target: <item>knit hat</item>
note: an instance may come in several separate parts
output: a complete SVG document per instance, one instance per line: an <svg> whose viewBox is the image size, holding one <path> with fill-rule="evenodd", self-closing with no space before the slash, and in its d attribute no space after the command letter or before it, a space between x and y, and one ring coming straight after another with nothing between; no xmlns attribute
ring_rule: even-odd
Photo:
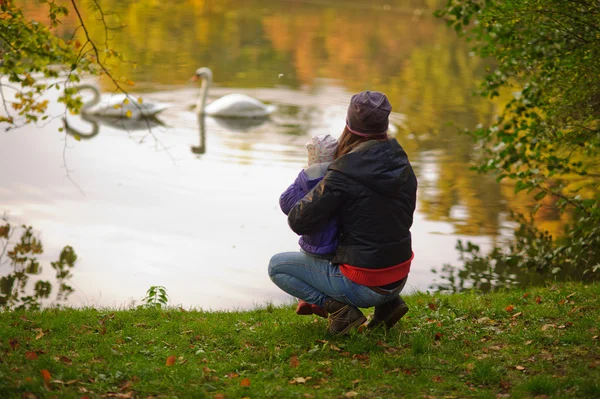
<svg viewBox="0 0 600 399"><path fill-rule="evenodd" d="M306 145L308 152L308 167L315 163L331 162L334 158L334 154L338 144L336 139L327 133L326 135L314 136Z"/></svg>
<svg viewBox="0 0 600 399"><path fill-rule="evenodd" d="M346 126L351 133L364 137L385 136L388 129L389 122L388 118L392 108L387 98L384 93L373 91L363 91L363 92L353 95L350 102L347 113Z"/></svg>

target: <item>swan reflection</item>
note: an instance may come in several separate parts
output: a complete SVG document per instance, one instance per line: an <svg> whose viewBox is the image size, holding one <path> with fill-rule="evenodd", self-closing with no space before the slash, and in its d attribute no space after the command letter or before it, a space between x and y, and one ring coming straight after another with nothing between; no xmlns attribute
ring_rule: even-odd
<svg viewBox="0 0 600 399"><path fill-rule="evenodd" d="M80 119L87 122L92 126L90 132L85 132L81 129L70 124L66 118L63 118L64 126L67 133L79 139L90 139L98 135L101 125L107 126L111 128L130 132L135 131L150 130L157 127L166 125L162 121L154 117L143 117L138 119L114 117L102 117L102 116L86 114L80 114Z"/></svg>
<svg viewBox="0 0 600 399"><path fill-rule="evenodd" d="M203 154L206 152L206 148L205 125L205 119L204 115L198 114L199 137L199 145L197 146L190 146L191 152L195 154Z"/></svg>

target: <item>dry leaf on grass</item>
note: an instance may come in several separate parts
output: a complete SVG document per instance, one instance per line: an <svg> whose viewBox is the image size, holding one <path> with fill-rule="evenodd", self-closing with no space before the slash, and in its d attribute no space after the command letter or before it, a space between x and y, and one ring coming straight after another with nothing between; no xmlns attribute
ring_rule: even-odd
<svg viewBox="0 0 600 399"><path fill-rule="evenodd" d="M176 361L176 356L172 356L174 355L170 356L166 359L166 366L168 366L169 367L174 365Z"/></svg>
<svg viewBox="0 0 600 399"><path fill-rule="evenodd" d="M40 372L44 381L50 381L51 379L51 375L49 371L45 369L42 369Z"/></svg>
<svg viewBox="0 0 600 399"><path fill-rule="evenodd" d="M36 360L38 357L36 353L32 351L30 351L26 353L26 359L31 360Z"/></svg>
<svg viewBox="0 0 600 399"><path fill-rule="evenodd" d="M292 356L290 359L290 367L295 368L299 366L300 364L300 363L297 356Z"/></svg>
<svg viewBox="0 0 600 399"><path fill-rule="evenodd" d="M252 384L251 383L250 379L246 377L247 378L243 378L240 382L240 386L244 387L248 387Z"/></svg>
<svg viewBox="0 0 600 399"><path fill-rule="evenodd" d="M350 391L345 394L345 397L350 398L355 397L359 394L358 393L354 391Z"/></svg>

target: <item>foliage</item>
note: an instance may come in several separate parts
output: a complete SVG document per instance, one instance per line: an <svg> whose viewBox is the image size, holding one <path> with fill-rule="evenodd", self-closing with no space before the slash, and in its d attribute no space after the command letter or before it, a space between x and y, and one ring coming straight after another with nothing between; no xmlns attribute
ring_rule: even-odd
<svg viewBox="0 0 600 399"><path fill-rule="evenodd" d="M129 82L124 78L115 79L107 66L110 59L120 58L120 54L109 48L107 44L109 28L107 17L97 1L92 1L88 10L98 20L97 24L104 28L104 43L100 44L91 37L81 15L77 1L59 2L52 0L38 0L37 8L46 7L45 20L34 21L25 17L21 6L16 6L13 0L0 1L0 77L8 77L0 82L0 93L5 115L0 115L0 121L8 124L8 129L35 122L47 120L51 116L48 112L48 100L43 96L52 89L60 91L58 101L64 103L68 112L77 113L83 105L74 85L85 75L105 75L114 82L118 90L125 92L122 84ZM66 39L56 34L55 30L60 26L62 19L67 17L70 13L74 13L79 25L69 34L70 38Z"/></svg>
<svg viewBox="0 0 600 399"><path fill-rule="evenodd" d="M419 398L423 397L490 398L576 397L591 398L600 395L599 284L566 284L543 288L519 289L480 295L471 292L452 295L419 293L405 296L411 311L390 331L353 330L348 336L331 336L326 333L327 320L313 316L297 316L291 306L264 308L247 311L211 312L173 308L167 310L139 307L130 310L98 309L49 309L38 312L0 312L2 359L0 363L0 397L12 398L53 397L67 398L96 397L136 398L158 397L181 398Z"/></svg>
<svg viewBox="0 0 600 399"><path fill-rule="evenodd" d="M0 278L0 310L19 309L39 309L43 300L50 298L53 286L49 280L37 280L33 286L33 293L29 294L28 284L30 276L38 275L43 271L36 256L43 254L42 242L34 234L31 226L24 225L19 228L14 228L4 219L4 223L0 228L0 242L2 249L0 256L0 268L7 265L11 271ZM57 261L50 263L55 272L56 284L58 288L55 299L57 302L64 301L73 291L67 280L72 277L70 271L75 264L78 257L71 246L65 246L62 250ZM18 242L12 243L11 238L20 231L21 235Z"/></svg>
<svg viewBox="0 0 600 399"><path fill-rule="evenodd" d="M498 181L509 179L514 181L516 192L525 190L533 194L536 204L531 210L532 217L545 205L548 197L554 206L571 217L572 222L560 237L554 237L542 231L536 231L530 222L520 217L521 228L509 250L495 248L488 257L466 248L473 262L494 261L556 274L568 269L579 278L597 278L600 274L600 191L597 184L600 173L600 80L600 3L594 1L530 0L449 0L445 9L437 13L473 44L475 52L482 57L490 57L495 63L481 88L481 95L493 98L505 91L513 91L513 96L492 126L470 131L484 150L477 171L496 173Z"/></svg>
<svg viewBox="0 0 600 399"><path fill-rule="evenodd" d="M146 306L160 308L164 306L167 306L168 302L168 297L167 292L165 287L161 286L151 286L146 293L146 297L141 301L145 302Z"/></svg>

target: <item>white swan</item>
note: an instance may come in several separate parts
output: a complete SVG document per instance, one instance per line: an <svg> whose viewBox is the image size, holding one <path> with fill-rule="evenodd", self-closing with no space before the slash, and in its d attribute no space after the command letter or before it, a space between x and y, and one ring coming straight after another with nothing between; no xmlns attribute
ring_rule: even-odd
<svg viewBox="0 0 600 399"><path fill-rule="evenodd" d="M206 67L202 67L196 70L195 74L192 78L192 82L202 79L202 86L200 95L197 102L196 113L218 117L237 118L263 118L267 117L275 110L275 106L270 105L266 105L256 99L243 94L232 94L226 95L206 105L206 99L209 88L212 82L212 71Z"/></svg>
<svg viewBox="0 0 600 399"><path fill-rule="evenodd" d="M83 84L75 87L77 91L90 90L94 93L92 100L84 104L81 109L82 114L99 116L104 117L137 119L151 117L155 116L160 112L169 107L168 105L159 103L147 102L145 101L141 103L137 102L132 96L127 97L125 94L111 96L110 100L101 103L101 96L100 91L95 85Z"/></svg>

